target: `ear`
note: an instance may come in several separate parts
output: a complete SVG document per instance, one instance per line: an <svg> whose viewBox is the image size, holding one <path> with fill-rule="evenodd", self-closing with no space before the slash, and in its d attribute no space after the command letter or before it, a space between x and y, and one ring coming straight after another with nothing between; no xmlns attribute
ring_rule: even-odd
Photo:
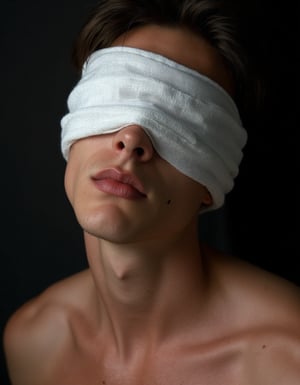
<svg viewBox="0 0 300 385"><path fill-rule="evenodd" d="M211 206L213 203L213 199L209 191L205 188L204 197L203 195L202 205L205 205L207 207Z"/></svg>

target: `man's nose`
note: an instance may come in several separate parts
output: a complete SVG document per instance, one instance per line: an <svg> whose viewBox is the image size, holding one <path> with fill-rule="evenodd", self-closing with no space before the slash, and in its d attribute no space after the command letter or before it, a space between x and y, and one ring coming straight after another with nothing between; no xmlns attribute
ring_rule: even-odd
<svg viewBox="0 0 300 385"><path fill-rule="evenodd" d="M143 162L149 161L152 158L154 151L152 143L149 137L140 125L131 125L126 127L125 127L116 133L113 138L113 148L121 155L128 158L133 158L136 160Z"/></svg>

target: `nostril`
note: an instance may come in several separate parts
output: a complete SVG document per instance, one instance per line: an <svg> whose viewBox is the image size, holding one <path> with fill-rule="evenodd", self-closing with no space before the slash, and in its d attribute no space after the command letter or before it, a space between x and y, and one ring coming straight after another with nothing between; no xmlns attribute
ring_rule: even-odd
<svg viewBox="0 0 300 385"><path fill-rule="evenodd" d="M137 155L140 157L144 155L144 149L141 147L137 147L135 150Z"/></svg>
<svg viewBox="0 0 300 385"><path fill-rule="evenodd" d="M144 155L145 151L142 147L135 147L133 151L135 152L138 157L140 157ZM122 150L127 146L123 143L125 142L119 141L117 144L117 145L118 150Z"/></svg>
<svg viewBox="0 0 300 385"><path fill-rule="evenodd" d="M121 150L125 148L125 144L121 141L119 143L118 141L117 148Z"/></svg>

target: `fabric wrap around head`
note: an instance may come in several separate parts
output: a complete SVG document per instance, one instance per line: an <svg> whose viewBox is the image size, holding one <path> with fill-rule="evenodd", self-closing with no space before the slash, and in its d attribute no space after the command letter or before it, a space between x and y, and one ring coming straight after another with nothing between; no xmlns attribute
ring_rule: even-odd
<svg viewBox="0 0 300 385"><path fill-rule="evenodd" d="M205 186L212 195L213 201L212 209L222 206L225 194L231 190L243 155L242 151L247 139L246 131L242 126L237 108L232 99L221 86L198 72L155 53L128 47L112 47L99 50L93 53L84 65L81 78L70 94L68 100L68 112L61 120L62 131L61 142L62 153L67 161L71 145L77 140L94 135L112 133L132 124L140 125L151 139L153 146L158 154L182 173Z"/></svg>

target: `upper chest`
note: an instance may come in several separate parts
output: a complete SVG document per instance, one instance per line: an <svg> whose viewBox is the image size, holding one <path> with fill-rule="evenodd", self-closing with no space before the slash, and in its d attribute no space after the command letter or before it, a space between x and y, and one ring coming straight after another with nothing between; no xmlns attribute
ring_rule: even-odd
<svg viewBox="0 0 300 385"><path fill-rule="evenodd" d="M245 374L243 353L237 343L233 343L226 346L217 346L203 349L196 346L180 347L154 352L146 357L136 357L133 363L119 360L109 349L98 349L97 355L93 349L89 351L82 349L77 350L71 349L59 362L44 385L55 385L59 383L66 385L179 385L247 385L243 379Z"/></svg>
<svg viewBox="0 0 300 385"><path fill-rule="evenodd" d="M252 328L204 342L195 338L195 341L179 341L175 344L163 346L156 350L149 351L145 355L145 349L133 352L134 359L122 356L113 348L111 342L102 335L100 338L94 338L90 333L82 333L61 351L61 355L54 360L50 370L41 382L45 385L54 385L58 384L69 385L174 385L255 385L263 383L266 385L274 385L274 371L282 373L280 367L283 360L287 361L294 360L290 353L300 358L300 341L293 333L275 328Z"/></svg>

